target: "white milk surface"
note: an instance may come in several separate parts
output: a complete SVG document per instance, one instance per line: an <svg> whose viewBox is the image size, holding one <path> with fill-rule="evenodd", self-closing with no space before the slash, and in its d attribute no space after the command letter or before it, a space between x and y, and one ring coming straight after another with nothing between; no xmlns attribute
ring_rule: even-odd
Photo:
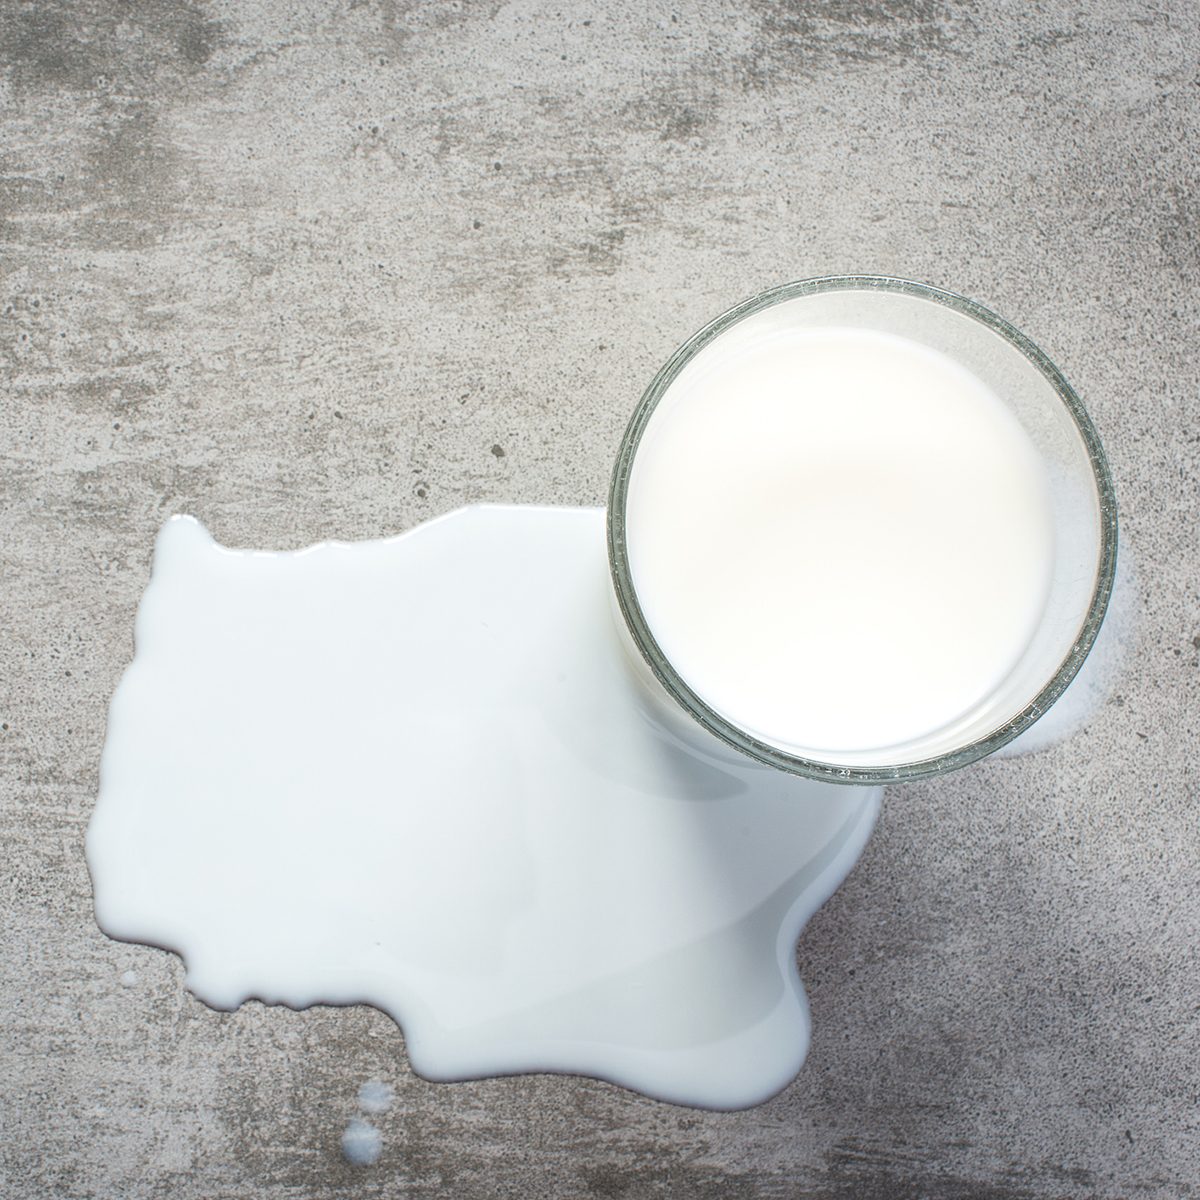
<svg viewBox="0 0 1200 1200"><path fill-rule="evenodd" d="M941 729L987 700L1026 649L1047 601L1054 548L1049 489L1037 451L1001 399L972 374L938 352L896 335L847 328L775 329L756 338L718 339L673 383L652 416L635 455L626 508L628 549L634 589L654 638L685 682L724 718L769 744L817 758L835 759L839 752L898 746Z"/></svg>
<svg viewBox="0 0 1200 1200"><path fill-rule="evenodd" d="M251 998L292 1004L372 1002L401 1023L414 1069L439 1081L538 1069L586 1073L680 1103L736 1108L761 1101L789 1082L807 1054L810 1021L793 954L800 929L856 862L878 813L879 789L836 788L760 768L699 731L665 722L623 659L610 608L602 510L471 507L389 540L277 554L224 550L190 517L164 526L136 624L136 654L113 699L88 850L99 922L110 935L178 950L194 994L219 1009ZM362 1122L347 1132L346 1155L367 1163L378 1153L378 1133Z"/></svg>

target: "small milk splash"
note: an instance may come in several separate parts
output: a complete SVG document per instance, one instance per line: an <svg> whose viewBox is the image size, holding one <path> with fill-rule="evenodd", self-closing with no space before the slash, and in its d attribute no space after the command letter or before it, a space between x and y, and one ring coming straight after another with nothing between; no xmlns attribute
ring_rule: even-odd
<svg viewBox="0 0 1200 1200"><path fill-rule="evenodd" d="M366 1120L356 1116L350 1119L341 1137L342 1156L351 1164L357 1166L371 1165L377 1161L382 1153L383 1145L382 1133ZM358 1090L358 1108L363 1113L376 1116L386 1113L394 1100L394 1092L390 1085L379 1081L372 1080L363 1083Z"/></svg>
<svg viewBox="0 0 1200 1200"><path fill-rule="evenodd" d="M174 518L163 528L136 627L136 655L113 699L88 850L99 923L111 936L168 947L184 956L189 989L212 1006L232 1009L250 997L297 1006L371 1002L401 1023L413 1068L436 1081L545 1069L593 1075L674 1102L727 1109L759 1103L790 1082L807 1054L810 1020L793 953L799 931L857 861L877 816L880 790L831 786L778 773L741 757L684 720L664 713L630 668L612 616L602 510L476 506L388 540L269 554L222 549L193 518ZM354 1161L371 1162L378 1134L354 1126L343 1149Z"/></svg>
<svg viewBox="0 0 1200 1200"><path fill-rule="evenodd" d="M374 1164L379 1158L382 1152L382 1136L378 1129L359 1118L352 1118L341 1137L341 1144L343 1155L348 1162L356 1166L365 1166Z"/></svg>
<svg viewBox="0 0 1200 1200"><path fill-rule="evenodd" d="M358 1091L358 1105L361 1111L370 1114L382 1114L390 1108L394 1098L394 1092L390 1085L379 1081L371 1080L362 1084Z"/></svg>

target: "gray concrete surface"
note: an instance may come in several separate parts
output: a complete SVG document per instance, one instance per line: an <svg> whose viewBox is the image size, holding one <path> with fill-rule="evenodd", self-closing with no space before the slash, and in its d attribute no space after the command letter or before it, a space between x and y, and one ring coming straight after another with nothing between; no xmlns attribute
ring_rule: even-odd
<svg viewBox="0 0 1200 1200"><path fill-rule="evenodd" d="M0 602L0 1196L23 1197L914 1197L1180 1197L1200 1192L1200 895L1195 750L1200 714L1200 554L1197 549L1200 10L1187 3L748 2L740 5L643 3L157 2L0 2ZM269 548L390 533L471 500L600 503L621 428L641 389L676 342L736 299L791 277L856 270L923 278L986 301L1039 339L1077 384L1105 437L1140 573L1141 640L1132 670L1084 734L1039 758L990 763L892 794L861 866L805 934L799 952L816 1022L810 1061L796 1083L766 1106L734 1115L675 1109L584 1078L537 1076L439 1087L412 1076L397 1027L372 1009L210 1011L185 994L174 956L107 940L94 926L81 840L95 795L107 700L131 652L132 622L158 524L172 512L194 512L226 543ZM338 1151L359 1083L373 1076L396 1086L378 1165L352 1169Z"/></svg>

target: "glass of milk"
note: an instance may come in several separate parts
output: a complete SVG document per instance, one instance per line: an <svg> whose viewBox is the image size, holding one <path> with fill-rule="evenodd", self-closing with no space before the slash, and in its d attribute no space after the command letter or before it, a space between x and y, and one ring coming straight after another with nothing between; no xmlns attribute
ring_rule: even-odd
<svg viewBox="0 0 1200 1200"><path fill-rule="evenodd" d="M788 284L754 297L712 321L678 349L647 388L626 431L615 468L608 507L608 545L615 594L629 637L666 695L711 733L756 760L801 775L834 782L877 783L929 776L962 766L999 748L1037 720L1069 685L1097 635L1112 586L1117 548L1116 502L1097 431L1070 385L1042 351L1006 321L970 300L920 284L882 277L830 277Z"/></svg>

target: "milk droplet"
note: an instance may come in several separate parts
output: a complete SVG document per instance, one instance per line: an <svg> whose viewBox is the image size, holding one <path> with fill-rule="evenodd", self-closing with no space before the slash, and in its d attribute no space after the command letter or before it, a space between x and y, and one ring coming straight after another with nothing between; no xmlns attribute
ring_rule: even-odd
<svg viewBox="0 0 1200 1200"><path fill-rule="evenodd" d="M358 1093L358 1105L362 1111L371 1114L380 1114L386 1112L390 1107L394 1098L394 1093L391 1086L383 1082L371 1080L363 1083L360 1087Z"/></svg>
<svg viewBox="0 0 1200 1200"><path fill-rule="evenodd" d="M341 1140L342 1153L346 1160L355 1166L364 1166L374 1164L379 1158L382 1151L382 1136L377 1128L358 1118L352 1118L342 1135Z"/></svg>

